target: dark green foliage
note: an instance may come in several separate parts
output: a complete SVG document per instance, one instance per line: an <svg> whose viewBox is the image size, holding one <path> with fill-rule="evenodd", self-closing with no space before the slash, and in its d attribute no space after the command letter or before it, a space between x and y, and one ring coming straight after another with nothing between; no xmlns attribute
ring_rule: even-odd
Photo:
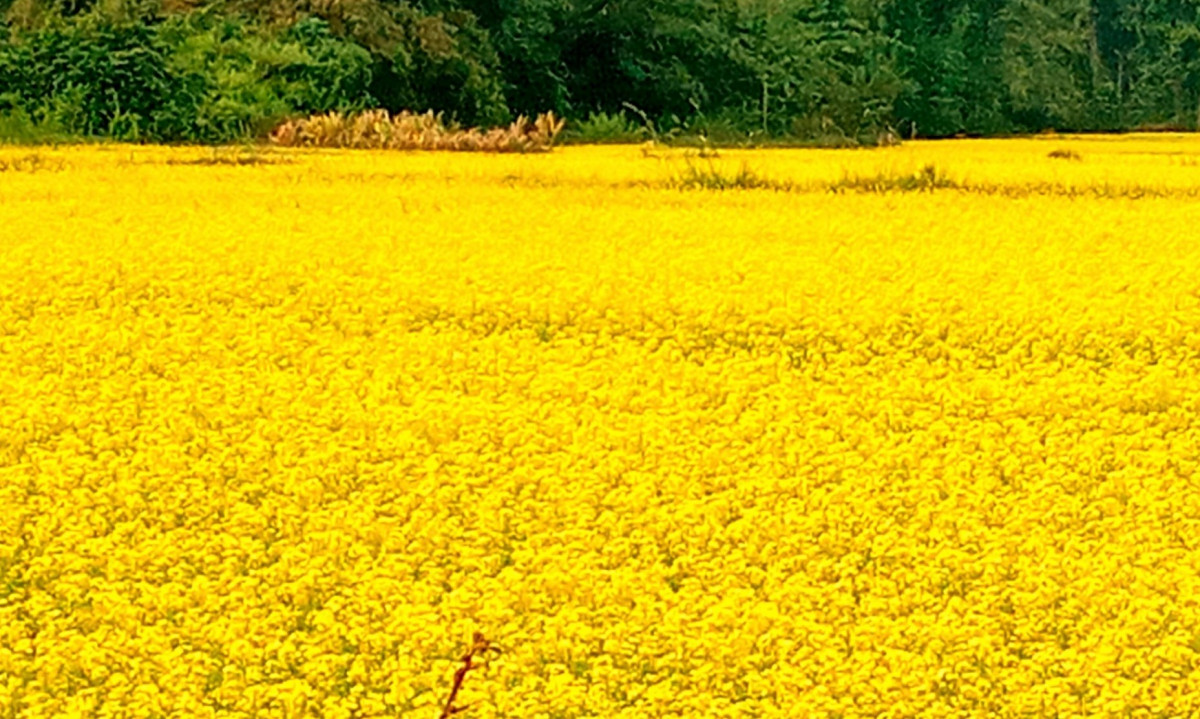
<svg viewBox="0 0 1200 719"><path fill-rule="evenodd" d="M898 128L903 135L912 136L921 133L935 136L953 134L965 129L971 106L966 90L971 83L967 37L973 18L962 2L955 3L938 0L911 0L885 5L884 16L897 40L897 59L909 81L897 99L895 109L899 122Z"/></svg>
<svg viewBox="0 0 1200 719"><path fill-rule="evenodd" d="M239 20L195 14L173 17L163 23L114 23L92 17L16 34L0 46L0 95L5 101L10 124L20 130L19 118L26 118L26 127L48 127L70 136L103 136L121 140L194 141L227 141L259 135L288 114L369 107L370 55L362 48L334 37L320 20L306 20L281 33L268 35Z"/></svg>
<svg viewBox="0 0 1200 719"><path fill-rule="evenodd" d="M1196 128L1200 106L1200 4L1195 0L1136 3L1129 0L894 0L883 7L890 32L901 42L898 69L912 83L896 103L896 126L906 137L915 129L922 135L977 134L1038 131L1049 128L1073 130L1115 130L1146 126Z"/></svg>
<svg viewBox="0 0 1200 719"><path fill-rule="evenodd" d="M570 123L564 131L564 141L591 144L614 143L627 143L647 140L651 135L646 128L640 127L628 119L624 113L609 114L601 112L589 114L586 119Z"/></svg>
<svg viewBox="0 0 1200 719"><path fill-rule="evenodd" d="M369 91L372 80L372 59L368 51L355 43L340 39L332 33L327 23L312 17L299 21L282 36L284 41L298 46L300 61L279 67L279 77L292 88L290 96L285 96L292 107L318 112L334 110L348 111L367 107L376 104Z"/></svg>
<svg viewBox="0 0 1200 719"><path fill-rule="evenodd" d="M1200 0L556 0L0 0L10 31L0 42L0 136L27 141L78 136L213 142L260 136L281 117L376 106L395 111L432 109L463 125L492 125L550 110L573 120L567 132L577 141L701 138L703 142L773 142L782 138L825 145L853 145L899 138L1067 130L1116 130L1143 127L1196 128L1200 123Z"/></svg>
<svg viewBox="0 0 1200 719"><path fill-rule="evenodd" d="M11 112L22 111L39 123L54 126L69 134L102 135L128 140L176 137L185 129L190 109L203 91L200 79L172 72L168 67L169 48L158 38L155 27L143 24L116 26L101 22L80 22L65 24L22 35L0 46L0 93Z"/></svg>
<svg viewBox="0 0 1200 719"><path fill-rule="evenodd" d="M420 112L431 109L444 113L448 120L466 125L493 125L510 119L500 67L500 59L487 32L473 14L449 3L445 8L420 8L409 3L386 0L340 0L317 2L306 0L211 0L208 6L213 12L242 14L258 25L274 28L287 27L306 17L325 21L336 37L353 43L368 53L371 59L370 94L378 106L394 112L405 110Z"/></svg>
<svg viewBox="0 0 1200 719"><path fill-rule="evenodd" d="M308 18L279 33L269 34L244 21L205 13L172 17L158 27L158 33L172 49L168 59L170 69L178 76L191 78L201 91L191 107L190 124L175 139L218 141L260 136L278 121L292 114L361 109L374 103L369 91L371 80L371 57L364 48L333 36L326 22Z"/></svg>
<svg viewBox="0 0 1200 719"><path fill-rule="evenodd" d="M406 5L393 12L399 29L394 36L395 44L379 67L378 80L373 87L383 106L392 111L434 109L447 115L449 119L467 125L496 125L509 120L509 111L505 102L498 55L491 45L488 33L478 26L473 15L462 11L453 11L445 15L422 15Z"/></svg>
<svg viewBox="0 0 1200 719"><path fill-rule="evenodd" d="M21 144L50 144L70 141L75 137L53 121L39 121L30 116L22 107L12 107L10 103L4 110L0 110L0 139Z"/></svg>

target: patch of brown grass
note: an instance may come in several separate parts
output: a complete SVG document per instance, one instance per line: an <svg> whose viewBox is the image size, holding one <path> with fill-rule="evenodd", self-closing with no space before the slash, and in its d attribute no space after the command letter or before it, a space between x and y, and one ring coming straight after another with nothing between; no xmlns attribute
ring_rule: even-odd
<svg viewBox="0 0 1200 719"><path fill-rule="evenodd" d="M288 147L323 147L369 149L426 150L481 152L544 152L550 150L564 123L552 113L542 114L532 121L522 116L508 126L486 130L478 128L461 129L445 126L439 113L427 112L419 115L405 111L393 116L385 110L371 110L352 115L344 115L334 112L286 122L278 126L269 136L273 144Z"/></svg>

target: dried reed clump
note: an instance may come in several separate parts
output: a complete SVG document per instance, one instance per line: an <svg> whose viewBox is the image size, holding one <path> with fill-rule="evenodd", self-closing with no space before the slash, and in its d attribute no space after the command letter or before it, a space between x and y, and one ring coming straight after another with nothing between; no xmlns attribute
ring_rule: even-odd
<svg viewBox="0 0 1200 719"><path fill-rule="evenodd" d="M286 122L278 126L271 134L270 139L274 144L291 147L330 147L365 149L430 150L480 152L545 152L551 148L564 123L551 112L539 115L533 122L522 116L508 126L488 130L447 128L440 115L430 111L420 115L405 111L393 116L385 110L369 110L353 115L344 115L334 112Z"/></svg>

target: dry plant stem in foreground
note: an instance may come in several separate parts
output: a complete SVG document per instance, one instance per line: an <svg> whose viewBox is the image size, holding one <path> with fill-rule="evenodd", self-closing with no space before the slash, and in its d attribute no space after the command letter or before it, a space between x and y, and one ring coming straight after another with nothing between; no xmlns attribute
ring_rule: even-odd
<svg viewBox="0 0 1200 719"><path fill-rule="evenodd" d="M481 633L475 632L473 639L473 644L461 660L463 664L455 673L450 693L441 715L441 719L448 719L453 716L468 709L470 705L455 706L455 701L467 674L472 669L478 668L480 664L475 663L477 655L482 656L490 651L499 653L500 649L494 646Z"/></svg>

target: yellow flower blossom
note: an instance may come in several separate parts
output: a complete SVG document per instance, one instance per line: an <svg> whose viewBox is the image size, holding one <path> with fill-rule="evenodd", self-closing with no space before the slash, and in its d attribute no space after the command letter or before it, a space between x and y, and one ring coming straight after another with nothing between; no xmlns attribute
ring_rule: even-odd
<svg viewBox="0 0 1200 719"><path fill-rule="evenodd" d="M677 148L563 148L535 157L276 149L233 161L226 150L114 146L0 149L42 158L0 176L0 716L436 717L474 631L504 650L467 678L458 699L475 717L733 717L1192 716L1200 713L1200 336L1199 139L1158 135L921 143L868 151L724 150L715 159ZM732 173L745 166L767 184L759 189L689 190L684 173ZM940 187L903 186L933 166ZM1069 147L1081 161L1047 157Z"/></svg>

